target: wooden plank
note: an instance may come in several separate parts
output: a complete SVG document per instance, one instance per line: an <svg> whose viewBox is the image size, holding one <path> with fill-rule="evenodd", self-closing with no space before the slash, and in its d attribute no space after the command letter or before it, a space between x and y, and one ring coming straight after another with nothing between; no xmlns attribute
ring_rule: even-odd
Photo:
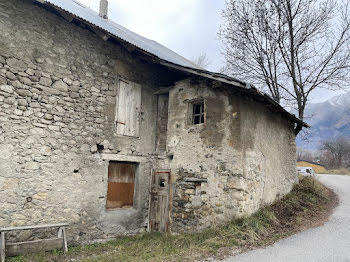
<svg viewBox="0 0 350 262"><path fill-rule="evenodd" d="M161 201L159 214L160 216L160 224L159 228L160 232L167 232L168 228L167 226L168 222L168 196L159 196L159 197Z"/></svg>
<svg viewBox="0 0 350 262"><path fill-rule="evenodd" d="M1 232L0 235L0 252L1 262L5 262L5 256L6 254L5 255L6 250L5 247L6 249L5 240L5 234L6 234L5 232Z"/></svg>
<svg viewBox="0 0 350 262"><path fill-rule="evenodd" d="M103 160L122 161L127 162L144 163L149 161L147 157L139 156L133 156L117 154L108 154L102 153L101 156Z"/></svg>
<svg viewBox="0 0 350 262"><path fill-rule="evenodd" d="M168 231L169 211L169 203L168 205L169 198L170 172L160 171L159 172L155 171L152 178L152 183L150 191L150 202L149 221L150 231L166 232ZM165 183L160 183L161 180Z"/></svg>
<svg viewBox="0 0 350 262"><path fill-rule="evenodd" d="M207 183L207 178L184 178L184 182L200 182Z"/></svg>
<svg viewBox="0 0 350 262"><path fill-rule="evenodd" d="M11 256L15 256L45 251L51 251L56 249L60 249L62 248L62 244L64 240L63 237L62 238L58 238L46 239L31 241L14 243L10 243L6 244L6 253L8 257Z"/></svg>
<svg viewBox="0 0 350 262"><path fill-rule="evenodd" d="M139 135L140 116L141 106L141 86L135 83L131 83L129 87L127 99L127 111L128 117L127 131L126 135L136 137L140 136Z"/></svg>
<svg viewBox="0 0 350 262"><path fill-rule="evenodd" d="M108 172L108 182L121 183L134 183L135 179L136 168L136 164L132 163L111 162L109 163Z"/></svg>
<svg viewBox="0 0 350 262"><path fill-rule="evenodd" d="M63 227L61 227L58 229L57 238L61 238L63 233Z"/></svg>
<svg viewBox="0 0 350 262"><path fill-rule="evenodd" d="M108 209L115 208L128 207L133 205L134 189L134 185L136 169L136 164L131 163L111 162L110 161L108 171L108 185L106 207Z"/></svg>
<svg viewBox="0 0 350 262"><path fill-rule="evenodd" d="M140 119L142 103L142 99L141 98L142 94L142 90L141 86L135 83L134 84L134 92L135 110L134 114L135 122L135 136L138 137L139 137L140 133Z"/></svg>
<svg viewBox="0 0 350 262"><path fill-rule="evenodd" d="M58 224L49 224L45 225L27 226L16 227L0 228L0 230L1 232L8 231L27 230L38 229L48 228L57 227L65 227L70 225L66 223L60 223Z"/></svg>
<svg viewBox="0 0 350 262"><path fill-rule="evenodd" d="M169 94L169 91L175 87L173 86L168 87L162 88L158 90L153 93L155 95L162 95Z"/></svg>
<svg viewBox="0 0 350 262"><path fill-rule="evenodd" d="M101 30L97 28L92 28L92 29L95 33L96 35L100 37L103 41L107 41L110 37L110 35L105 33Z"/></svg>
<svg viewBox="0 0 350 262"><path fill-rule="evenodd" d="M118 94L116 116L117 134L126 136L137 137L139 136L140 115L141 107L141 86L135 83L127 82L123 80L119 80L119 90Z"/></svg>
<svg viewBox="0 0 350 262"><path fill-rule="evenodd" d="M152 205L151 197L152 199L151 190L152 186L153 172L154 172L152 168L151 170L151 174L149 178L149 183L148 185L149 189L149 193L148 210L148 224L147 231L150 232L152 231L151 226L152 228L151 217L151 203Z"/></svg>
<svg viewBox="0 0 350 262"><path fill-rule="evenodd" d="M133 90L133 86L131 83L127 86L126 93L126 98L125 96L126 102L125 101L126 111L125 109L126 116L125 114L126 122L125 131L124 135L129 136L135 136L135 129L134 124L135 118L134 114L135 108Z"/></svg>
<svg viewBox="0 0 350 262"><path fill-rule="evenodd" d="M62 230L63 236L63 252L66 253L68 252L67 241L66 236L65 229L63 226Z"/></svg>
<svg viewBox="0 0 350 262"><path fill-rule="evenodd" d="M68 12L62 11L60 13L63 18L70 23L74 20L74 17L70 14Z"/></svg>
<svg viewBox="0 0 350 262"><path fill-rule="evenodd" d="M132 206L133 204L134 188L134 183L119 183L109 182L108 185L107 195L106 208L108 209L115 208L119 208L127 206Z"/></svg>
<svg viewBox="0 0 350 262"><path fill-rule="evenodd" d="M125 111L126 105L125 106L126 100L126 93L125 95L126 90L126 86L129 84L122 80L119 81L119 86L118 91L119 89L118 96L118 100L116 121L117 127L117 134L122 135L124 135L125 125L127 124L126 121L125 117L126 113Z"/></svg>
<svg viewBox="0 0 350 262"><path fill-rule="evenodd" d="M156 138L157 136L156 145L156 151L158 152L162 152L166 151L167 134L168 128L168 111L169 95L167 94L165 95L159 95L158 98L157 122L157 129Z"/></svg>

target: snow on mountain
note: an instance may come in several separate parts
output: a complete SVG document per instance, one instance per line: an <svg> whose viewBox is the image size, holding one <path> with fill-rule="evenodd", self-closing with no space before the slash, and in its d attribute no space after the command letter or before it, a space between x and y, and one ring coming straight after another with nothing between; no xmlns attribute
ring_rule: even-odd
<svg viewBox="0 0 350 262"><path fill-rule="evenodd" d="M305 149L314 150L318 149L321 141L335 138L339 136L346 136L350 137L350 93L346 93L332 98L324 102L320 103L309 104L306 110L305 115L305 121L312 127L306 131L310 134L306 137L308 137L308 141L303 141L299 135L297 138L297 146L301 147Z"/></svg>
<svg viewBox="0 0 350 262"><path fill-rule="evenodd" d="M333 106L349 106L350 102L350 93L347 93L342 95L336 96L328 100L329 103Z"/></svg>

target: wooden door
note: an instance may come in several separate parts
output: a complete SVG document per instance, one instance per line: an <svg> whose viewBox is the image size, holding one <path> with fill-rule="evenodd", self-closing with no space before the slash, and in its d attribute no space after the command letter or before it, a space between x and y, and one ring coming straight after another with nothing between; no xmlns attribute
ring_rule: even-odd
<svg viewBox="0 0 350 262"><path fill-rule="evenodd" d="M133 206L134 188L135 175L136 171L136 164L134 163L117 162L111 161L108 168L108 186L107 195L106 208L109 209L131 207Z"/></svg>
<svg viewBox="0 0 350 262"><path fill-rule="evenodd" d="M150 190L150 194L149 217L149 230L153 232L168 232L169 216L169 200L170 178L170 171L155 171L152 176Z"/></svg>

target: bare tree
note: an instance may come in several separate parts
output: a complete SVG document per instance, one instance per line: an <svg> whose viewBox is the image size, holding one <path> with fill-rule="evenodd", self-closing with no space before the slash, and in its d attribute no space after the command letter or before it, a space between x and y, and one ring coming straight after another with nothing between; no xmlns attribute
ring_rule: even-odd
<svg viewBox="0 0 350 262"><path fill-rule="evenodd" d="M298 147L297 150L297 161L303 161L301 160L315 162L315 158L313 152Z"/></svg>
<svg viewBox="0 0 350 262"><path fill-rule="evenodd" d="M311 92L318 88L336 89L345 87L350 78L350 31L349 6L348 2L340 2L331 0L227 0L223 15L225 22L220 29L219 36L224 44L223 54L226 60L226 72L232 75L238 75L255 84L269 93L275 101L294 107L297 111L300 119L304 120L304 112ZM296 134L300 131L301 127L296 127Z"/></svg>
<svg viewBox="0 0 350 262"><path fill-rule="evenodd" d="M226 60L226 72L232 75L237 75L252 82L260 88L267 87L270 94L275 101L279 103L281 99L281 89L277 86L282 83L281 74L278 69L281 65L282 59L279 49L278 42L274 40L274 35L270 33L270 26L268 23L268 16L274 13L271 3L262 4L263 2L254 0L240 1L235 1L231 0L226 2L226 8L223 12L225 23L221 28L219 35L224 44L223 54Z"/></svg>
<svg viewBox="0 0 350 262"><path fill-rule="evenodd" d="M350 140L343 137L340 137L334 140L324 141L321 144L321 145L320 149L326 153L329 159L328 160L328 165L333 168L339 168L345 164L344 160L348 159L349 156L350 158Z"/></svg>
<svg viewBox="0 0 350 262"><path fill-rule="evenodd" d="M195 64L202 68L207 69L211 63L211 61L207 54L205 53L201 53L197 58L193 59Z"/></svg>

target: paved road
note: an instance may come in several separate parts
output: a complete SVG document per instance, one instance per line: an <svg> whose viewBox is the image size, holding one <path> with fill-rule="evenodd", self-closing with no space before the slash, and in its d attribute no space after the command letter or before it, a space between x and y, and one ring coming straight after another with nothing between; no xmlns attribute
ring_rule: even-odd
<svg viewBox="0 0 350 262"><path fill-rule="evenodd" d="M322 226L302 232L280 241L271 246L264 248L255 250L232 257L223 261L228 262L290 262L350 262L350 176L321 175L317 177L320 181L334 190L339 195L340 203L331 216L329 221Z"/></svg>

